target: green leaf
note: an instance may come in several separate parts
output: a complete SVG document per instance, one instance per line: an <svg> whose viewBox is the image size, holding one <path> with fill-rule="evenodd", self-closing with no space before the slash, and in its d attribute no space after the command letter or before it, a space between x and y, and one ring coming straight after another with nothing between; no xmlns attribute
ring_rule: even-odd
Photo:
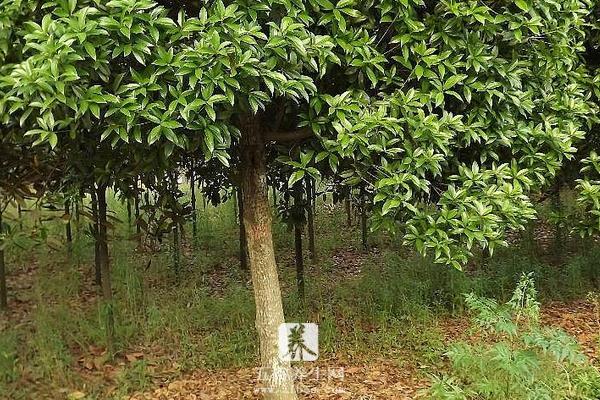
<svg viewBox="0 0 600 400"><path fill-rule="evenodd" d="M96 60L96 50L93 44L89 42L85 42L84 45L84 47L88 55L94 60Z"/></svg>
<svg viewBox="0 0 600 400"><path fill-rule="evenodd" d="M528 11L530 7L527 1L523 0L515 0L515 4L522 10L524 11Z"/></svg>
<svg viewBox="0 0 600 400"><path fill-rule="evenodd" d="M305 171L303 170L297 170L299 171L295 171L290 177L288 181L288 185L289 187L293 187L295 183L296 183L301 180L302 180L305 175Z"/></svg>
<svg viewBox="0 0 600 400"><path fill-rule="evenodd" d="M157 141L161 136L161 132L162 128L161 126L155 126L151 131L148 137L148 144L151 145Z"/></svg>
<svg viewBox="0 0 600 400"><path fill-rule="evenodd" d="M416 66L414 72L418 80L420 80L423 75L424 71L424 69L420 64Z"/></svg>

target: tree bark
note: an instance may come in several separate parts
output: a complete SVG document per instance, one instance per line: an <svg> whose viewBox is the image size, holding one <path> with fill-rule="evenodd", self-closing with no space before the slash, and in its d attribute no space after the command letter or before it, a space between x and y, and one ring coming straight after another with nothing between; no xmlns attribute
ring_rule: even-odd
<svg viewBox="0 0 600 400"><path fill-rule="evenodd" d="M305 282L304 271L303 248L302 238L304 217L304 208L301 183L298 183L294 189L294 233L295 255L296 276L298 296L303 302L305 298Z"/></svg>
<svg viewBox="0 0 600 400"><path fill-rule="evenodd" d="M19 227L22 232L23 229L23 223L22 212L22 208L20 204L18 202L17 207L18 217L19 223Z"/></svg>
<svg viewBox="0 0 600 400"><path fill-rule="evenodd" d="M173 267L175 275L176 281L178 284L180 281L180 238L179 225L176 220L173 226L173 246L172 250L173 262ZM178 182L176 174L172 173L170 177L171 189L172 194L178 192Z"/></svg>
<svg viewBox="0 0 600 400"><path fill-rule="evenodd" d="M108 225L107 216L106 185L98 185L97 191L98 213L98 239L101 271L102 275L102 292L104 305L106 312L106 319L105 324L108 356L112 358L114 352L114 340L115 332L113 302L108 245L108 240L107 229Z"/></svg>
<svg viewBox="0 0 600 400"><path fill-rule="evenodd" d="M314 192L315 194L315 187L314 189L315 181L310 177L306 179L306 188L308 204L307 211L308 238L309 254L312 262L316 261L315 231L314 221L315 199Z"/></svg>
<svg viewBox="0 0 600 400"><path fill-rule="evenodd" d="M69 218L67 221L65 229L66 238L67 246L69 253L72 249L72 236L71 215L71 204L69 200L65 200L65 213L68 217Z"/></svg>
<svg viewBox="0 0 600 400"><path fill-rule="evenodd" d="M563 257L566 247L566 240L568 239L564 233L564 228L559 221L555 225L554 239L554 243L553 250L555 263L559 264L563 262ZM553 186L553 191L551 199L552 204L552 208L559 218L560 220L562 217L562 206L560 197L561 187L560 180L559 182L558 178Z"/></svg>
<svg viewBox="0 0 600 400"><path fill-rule="evenodd" d="M256 328L258 332L261 364L261 384L263 384L265 399L272 400L297 400L290 363L284 361L279 357L278 344L278 328L284 321L282 301L275 258L272 234L272 219L269 207L268 190L266 178L265 151L259 121L254 117L246 115L241 122L241 156L242 160L241 177L241 187L244 206L243 217L246 233L249 260L256 306Z"/></svg>
<svg viewBox="0 0 600 400"><path fill-rule="evenodd" d="M5 255L4 250L0 249L0 311L4 311L8 309L7 293L6 274ZM0 234L3 234L2 210L0 210Z"/></svg>
<svg viewBox="0 0 600 400"><path fill-rule="evenodd" d="M191 197L192 219L192 234L193 242L196 243L197 235L197 221L196 198L196 186L194 170L194 164L193 160L191 166L190 179Z"/></svg>
<svg viewBox="0 0 600 400"><path fill-rule="evenodd" d="M346 223L348 227L351 227L352 225L352 209L351 202L349 198L346 198L344 201L345 206L346 218Z"/></svg>
<svg viewBox="0 0 600 400"><path fill-rule="evenodd" d="M128 223L128 227L131 227L132 221L132 210L131 199L127 198L126 200L127 214Z"/></svg>
<svg viewBox="0 0 600 400"><path fill-rule="evenodd" d="M180 240L179 225L175 222L173 229L173 260L175 276L178 283L180 282Z"/></svg>
<svg viewBox="0 0 600 400"><path fill-rule="evenodd" d="M135 183L134 206L135 214L136 236L137 236L138 244L141 244L141 236L140 213L140 197L139 190L138 179L136 176Z"/></svg>
<svg viewBox="0 0 600 400"><path fill-rule="evenodd" d="M101 257L100 242L98 238L99 234L99 224L98 203L97 194L94 188L91 192L91 204L93 220L94 242L94 257L95 277L95 281L96 285L101 286L102 282Z"/></svg>
<svg viewBox="0 0 600 400"><path fill-rule="evenodd" d="M361 239L362 243L363 251L367 252L369 248L368 243L367 215L366 204L366 195L363 188L361 191L360 205L361 211L360 209L361 215Z"/></svg>
<svg viewBox="0 0 600 400"><path fill-rule="evenodd" d="M237 192L238 209L239 217L239 234L240 256L240 266L242 270L246 271L249 269L248 264L248 248L246 238L246 232L243 218L244 210L244 203L242 194L240 189L238 187Z"/></svg>

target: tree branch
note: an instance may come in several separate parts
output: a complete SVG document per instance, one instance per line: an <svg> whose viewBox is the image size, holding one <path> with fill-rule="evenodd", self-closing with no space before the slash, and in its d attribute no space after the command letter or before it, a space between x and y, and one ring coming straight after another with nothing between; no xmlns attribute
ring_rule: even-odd
<svg viewBox="0 0 600 400"><path fill-rule="evenodd" d="M288 142L292 142L304 140L314 136L314 132L309 128L302 128L297 130L289 131L280 131L268 132L265 136L265 141Z"/></svg>

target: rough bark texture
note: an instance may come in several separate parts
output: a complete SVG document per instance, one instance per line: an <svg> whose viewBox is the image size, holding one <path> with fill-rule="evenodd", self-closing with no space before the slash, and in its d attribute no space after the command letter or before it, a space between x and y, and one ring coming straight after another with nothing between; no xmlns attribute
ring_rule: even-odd
<svg viewBox="0 0 600 400"><path fill-rule="evenodd" d="M100 286L102 282L101 260L100 249L100 242L98 238L99 232L99 228L98 205L97 196L95 190L92 190L91 195L91 204L93 220L94 242L94 253L95 281L96 285Z"/></svg>
<svg viewBox="0 0 600 400"><path fill-rule="evenodd" d="M4 250L0 249L0 312L8 309L7 293L6 276L5 257ZM0 235L2 232L2 215L0 210Z"/></svg>
<svg viewBox="0 0 600 400"><path fill-rule="evenodd" d="M97 240L99 247L100 264L102 275L102 293L104 305L106 312L106 332L107 348L109 356L112 357L114 353L114 337L115 333L113 303L108 246L108 239L107 230L108 224L107 217L106 186L99 185L97 191L98 213L98 231Z"/></svg>
<svg viewBox="0 0 600 400"><path fill-rule="evenodd" d="M296 400L292 373L289 362L285 362L279 357L278 344L278 328L284 321L282 301L275 258L272 235L272 222L269 206L266 177L265 152L260 126L255 117L248 116L241 121L242 136L241 141L242 146L241 153L242 160L241 179L241 186L244 205L243 220L245 226L249 260L256 306L256 328L258 332L261 364L261 389L263 389L265 400Z"/></svg>

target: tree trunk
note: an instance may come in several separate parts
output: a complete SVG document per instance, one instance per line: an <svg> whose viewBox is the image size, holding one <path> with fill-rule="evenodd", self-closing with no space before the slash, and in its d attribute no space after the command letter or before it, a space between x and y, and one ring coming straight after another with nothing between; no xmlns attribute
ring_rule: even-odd
<svg viewBox="0 0 600 400"><path fill-rule="evenodd" d="M176 280L179 285L180 281L180 234L179 223L175 220L172 229L173 237L172 250L173 264L173 268ZM178 193L178 181L176 173L169 173L165 178L169 179L170 183L170 188L171 193Z"/></svg>
<svg viewBox="0 0 600 400"><path fill-rule="evenodd" d="M303 302L305 298L305 284L304 271L303 248L302 238L304 218L304 208L301 183L298 183L294 189L294 233L295 255L296 276L298 296Z"/></svg>
<svg viewBox="0 0 600 400"><path fill-rule="evenodd" d="M71 215L71 204L69 200L65 200L65 213L68 217L68 218L65 229L66 238L67 246L69 253L72 249L72 236Z"/></svg>
<svg viewBox="0 0 600 400"><path fill-rule="evenodd" d="M76 240L77 239L79 239L80 227L80 211L81 207L80 205L81 199L81 195L75 202L74 210L75 216Z"/></svg>
<svg viewBox="0 0 600 400"><path fill-rule="evenodd" d="M23 223L22 212L22 208L20 204L18 202L17 207L18 217L19 223L19 227L22 232L23 229Z"/></svg>
<svg viewBox="0 0 600 400"><path fill-rule="evenodd" d="M366 204L366 195L363 188L361 191L360 208L362 209L360 210L361 214L361 238L363 250L367 252L369 248L368 243L367 215Z"/></svg>
<svg viewBox="0 0 600 400"><path fill-rule="evenodd" d="M178 283L180 282L180 242L179 225L175 222L173 229L173 260L175 276Z"/></svg>
<svg viewBox="0 0 600 400"><path fill-rule="evenodd" d="M238 217L242 218L241 217L241 213L239 213L239 203L238 196L239 198L238 190L237 189L233 191L232 196L233 203L234 219L234 224L238 224Z"/></svg>
<svg viewBox="0 0 600 400"><path fill-rule="evenodd" d="M101 272L102 274L102 291L103 299L106 315L106 330L107 350L110 358L114 355L114 341L115 329L114 322L113 297L111 283L110 265L109 260L108 242L107 227L108 227L107 216L106 185L98 185L97 193L98 211L98 237Z"/></svg>
<svg viewBox="0 0 600 400"><path fill-rule="evenodd" d="M191 166L190 179L191 197L192 219L192 233L193 243L196 243L197 235L197 221L196 198L196 186L194 170L194 164L193 160Z"/></svg>
<svg viewBox="0 0 600 400"><path fill-rule="evenodd" d="M346 218L346 223L348 227L351 227L352 225L352 210L351 203L349 198L346 198L344 201L345 206Z"/></svg>
<svg viewBox="0 0 600 400"><path fill-rule="evenodd" d="M127 213L128 227L131 227L132 221L132 208L131 199L128 198L126 199Z"/></svg>
<svg viewBox="0 0 600 400"><path fill-rule="evenodd" d="M0 311L4 311L8 309L7 292L6 277L5 254L3 249L0 249ZM2 210L0 210L0 235L2 234L3 230L2 214Z"/></svg>
<svg viewBox="0 0 600 400"><path fill-rule="evenodd" d="M246 234L249 260L256 306L256 327L258 332L261 364L261 382L264 386L265 400L297 400L290 363L284 361L279 357L278 344L278 328L284 321L283 308L272 237L272 219L269 207L268 190L266 178L265 150L258 121L255 117L249 116L242 121L241 154L242 161L241 176L241 185L244 207L243 218Z"/></svg>
<svg viewBox="0 0 600 400"><path fill-rule="evenodd" d="M98 238L99 234L99 224L98 203L97 194L94 188L91 192L91 204L93 220L94 242L94 255L95 277L95 281L96 285L101 286L102 282L102 277L100 247L100 242Z"/></svg>
<svg viewBox="0 0 600 400"><path fill-rule="evenodd" d="M568 239L564 233L564 228L561 222L557 222L555 225L554 240L554 244L553 248L555 263L560 264L563 260L563 256L565 251L567 247L565 242ZM551 199L553 211L558 215L559 221L562 219L562 207L561 203L560 194L561 188L560 181L557 179L554 185Z"/></svg>
<svg viewBox="0 0 600 400"><path fill-rule="evenodd" d="M306 179L306 188L308 204L307 211L308 238L309 250L309 254L312 262L316 260L315 233L314 221L315 201L315 195L314 197L315 190L314 186L316 182L310 177Z"/></svg>
<svg viewBox="0 0 600 400"><path fill-rule="evenodd" d="M246 232L243 218L244 210L244 203L242 194L240 189L238 187L237 191L237 195L239 218L239 234L240 256L240 266L242 270L247 271L248 269L248 248L246 240Z"/></svg>
<svg viewBox="0 0 600 400"><path fill-rule="evenodd" d="M140 214L140 198L138 180L136 176L135 185L135 190L134 205L135 215L136 233L139 245L140 243L141 245L141 235Z"/></svg>

